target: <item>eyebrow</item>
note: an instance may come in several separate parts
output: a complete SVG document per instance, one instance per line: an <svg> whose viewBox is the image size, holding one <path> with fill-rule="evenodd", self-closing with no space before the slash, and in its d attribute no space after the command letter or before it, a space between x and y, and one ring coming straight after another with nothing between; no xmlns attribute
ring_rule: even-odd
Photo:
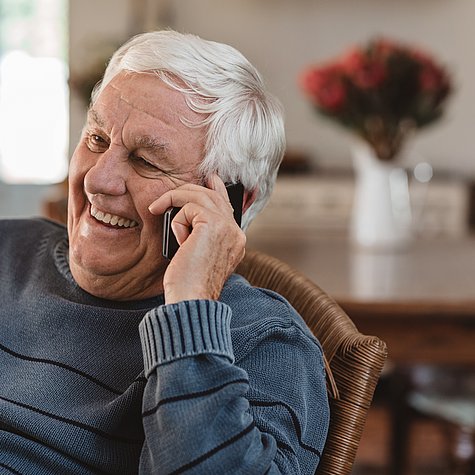
<svg viewBox="0 0 475 475"><path fill-rule="evenodd" d="M91 107L88 111L88 118L92 118L96 124L103 128L105 126L105 122L103 118L101 117L97 111L92 108Z"/></svg>
<svg viewBox="0 0 475 475"><path fill-rule="evenodd" d="M135 145L138 148L143 148L155 153L160 153L161 156L165 152L169 151L168 145L149 135L139 136L134 139Z"/></svg>

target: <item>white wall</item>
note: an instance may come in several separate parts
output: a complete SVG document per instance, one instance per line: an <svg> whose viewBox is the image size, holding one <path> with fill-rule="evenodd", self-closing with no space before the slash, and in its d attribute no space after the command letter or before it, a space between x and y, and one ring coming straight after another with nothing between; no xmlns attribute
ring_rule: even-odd
<svg viewBox="0 0 475 475"><path fill-rule="evenodd" d="M103 48L102 44L113 42L125 36L128 29L128 20L129 12L127 0L69 0L69 52L70 76L82 72L92 66L98 56L102 54ZM72 92L70 100L70 154L74 149L84 123L86 104L76 95Z"/></svg>
<svg viewBox="0 0 475 475"><path fill-rule="evenodd" d="M456 88L443 121L420 133L413 142L414 149L439 170L470 176L475 175L474 148L472 121L475 104L475 59L471 52L475 37L473 22L475 15L475 0L205 0L169 0L176 29L198 34L206 38L229 43L243 52L262 72L270 88L282 101L286 110L288 147L309 152L320 167L350 167L349 138L339 128L316 115L297 87L297 76L302 69L309 64L330 58L342 52L351 44L364 41L376 34L382 34L418 45L433 53L453 70ZM78 68L87 42L124 36L128 30L131 0L71 0L71 68ZM78 112L78 105L73 103L72 131L73 141L77 137L83 111ZM404 163L410 165L415 159L407 159Z"/></svg>

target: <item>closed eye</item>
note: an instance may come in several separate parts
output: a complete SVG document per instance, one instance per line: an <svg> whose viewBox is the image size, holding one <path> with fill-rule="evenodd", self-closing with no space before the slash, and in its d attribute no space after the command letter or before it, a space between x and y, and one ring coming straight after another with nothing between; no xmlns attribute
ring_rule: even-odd
<svg viewBox="0 0 475 475"><path fill-rule="evenodd" d="M158 172L159 168L150 162L141 157L131 154L130 158L134 164L134 165L146 168L152 170L156 170Z"/></svg>

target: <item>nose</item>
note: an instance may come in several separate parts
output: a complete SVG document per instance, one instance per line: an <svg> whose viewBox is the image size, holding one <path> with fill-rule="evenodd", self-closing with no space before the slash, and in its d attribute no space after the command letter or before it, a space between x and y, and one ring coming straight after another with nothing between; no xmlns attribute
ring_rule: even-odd
<svg viewBox="0 0 475 475"><path fill-rule="evenodd" d="M115 196L119 196L125 194L127 189L126 184L127 172L128 174L127 160L122 157L120 151L111 147L106 152L102 153L93 166L89 169L84 178L84 184L86 192L90 194L99 194Z"/></svg>

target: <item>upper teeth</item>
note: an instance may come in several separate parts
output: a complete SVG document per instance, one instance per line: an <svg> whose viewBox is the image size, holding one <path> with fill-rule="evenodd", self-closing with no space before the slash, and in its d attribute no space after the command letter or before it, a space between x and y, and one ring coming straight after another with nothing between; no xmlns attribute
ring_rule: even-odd
<svg viewBox="0 0 475 475"><path fill-rule="evenodd" d="M134 227L139 224L135 221L130 219L107 213L100 211L94 206L92 204L91 209L91 215L96 219L107 224L115 225L126 228L130 227Z"/></svg>

